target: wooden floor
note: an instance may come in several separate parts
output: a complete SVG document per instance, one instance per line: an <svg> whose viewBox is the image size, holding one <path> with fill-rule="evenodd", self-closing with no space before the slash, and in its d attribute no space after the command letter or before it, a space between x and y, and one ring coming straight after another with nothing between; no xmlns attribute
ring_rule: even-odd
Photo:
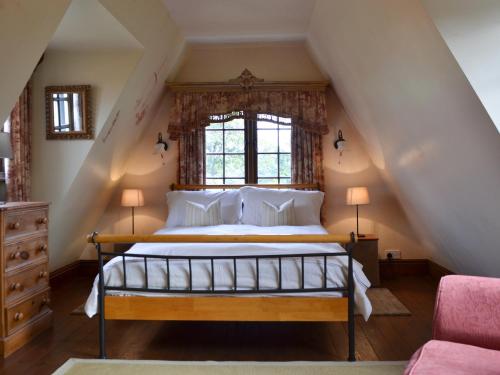
<svg viewBox="0 0 500 375"><path fill-rule="evenodd" d="M180 360L253 361L280 361L307 360L312 361L347 360L347 343L346 324L317 324L300 323L296 324L180 323L110 321L108 325L108 354L109 358ZM98 321L84 316L70 315L71 311L85 301L91 285L91 279L87 277L77 277L53 287L52 304L54 311L54 329L39 336L29 344L4 360L0 360L0 374L49 374L71 357L84 358L95 358L98 354ZM395 280L385 281L382 286L388 287L412 312L412 316L400 317L371 317L367 323L359 316L356 320L356 348L358 360L408 360L412 353L430 337L433 306L437 283L429 277L405 277Z"/></svg>

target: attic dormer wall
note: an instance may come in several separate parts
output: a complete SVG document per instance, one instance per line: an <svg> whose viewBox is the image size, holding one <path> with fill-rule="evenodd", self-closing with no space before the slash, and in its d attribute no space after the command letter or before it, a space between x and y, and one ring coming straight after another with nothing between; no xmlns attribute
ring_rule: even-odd
<svg viewBox="0 0 500 375"><path fill-rule="evenodd" d="M491 120L441 36L420 2L416 0L402 1L383 0L372 2L354 0L341 2L318 0L311 19L308 41L322 67L331 78L343 104L360 131L376 167L389 181L422 240L431 251L431 258L456 272L484 275L500 276L500 255L498 244L500 201L500 137Z"/></svg>
<svg viewBox="0 0 500 375"><path fill-rule="evenodd" d="M331 91L327 95L329 132L324 138L324 161L326 184L326 227L333 232L348 232L355 229L355 208L344 205L347 186L367 185L372 196L372 204L361 208L361 231L378 233L380 237L380 257L384 256L384 249L401 249L405 258L424 258L427 254L425 248L420 244L395 196L388 187L365 149L363 138L345 112L335 93ZM213 81L226 81L239 75L244 68L248 68L254 75L267 80L325 80L324 76L310 56L304 42L279 43L225 44L193 45L188 47L184 60L173 80L180 82ZM177 144L171 141L163 164L159 155L153 155L153 148L158 132L167 133L170 97L167 93L155 118L148 126L141 141L132 152L119 185L112 197L99 226L100 232L129 233L131 224L130 210L120 206L120 195L123 188L143 188L146 206L136 209L136 233L150 233L164 226L167 215L165 195L171 183L176 182L177 166ZM342 159L332 145L339 128L349 142ZM84 257L91 257L93 253L89 252Z"/></svg>

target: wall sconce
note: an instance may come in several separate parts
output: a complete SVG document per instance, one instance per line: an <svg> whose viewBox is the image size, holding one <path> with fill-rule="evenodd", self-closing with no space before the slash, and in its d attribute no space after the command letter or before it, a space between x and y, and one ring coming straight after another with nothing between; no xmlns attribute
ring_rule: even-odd
<svg viewBox="0 0 500 375"><path fill-rule="evenodd" d="M337 138L334 142L334 147L341 152L344 149L346 141L343 137L342 131L340 129L338 132Z"/></svg>
<svg viewBox="0 0 500 375"><path fill-rule="evenodd" d="M162 159L164 158L164 157L163 153L167 151L168 149L168 144L163 140L161 131L160 133L159 131L157 141L155 144L154 154L160 154Z"/></svg>

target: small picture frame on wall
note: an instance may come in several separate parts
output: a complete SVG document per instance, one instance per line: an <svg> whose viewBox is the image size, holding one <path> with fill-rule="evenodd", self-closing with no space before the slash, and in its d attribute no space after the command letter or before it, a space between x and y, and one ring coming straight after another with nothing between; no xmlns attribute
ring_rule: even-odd
<svg viewBox="0 0 500 375"><path fill-rule="evenodd" d="M45 88L46 114L46 139L51 140L71 140L94 139L94 129L92 120L91 101L91 85L68 85L66 86L48 86Z"/></svg>

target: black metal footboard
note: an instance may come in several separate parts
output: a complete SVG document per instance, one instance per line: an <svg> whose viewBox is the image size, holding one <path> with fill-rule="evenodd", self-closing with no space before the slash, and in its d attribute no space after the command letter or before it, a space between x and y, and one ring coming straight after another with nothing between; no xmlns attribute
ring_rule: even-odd
<svg viewBox="0 0 500 375"><path fill-rule="evenodd" d="M99 267L98 294L100 358L106 358L105 311L105 296L107 291L120 292L135 292L194 295L242 295L257 294L338 292L348 299L348 361L355 361L355 342L354 301L354 284L352 251L355 241L355 235L351 233L349 242L344 244L345 252L331 253L320 253L280 255L249 255L227 256L179 256L148 254L135 254L107 252L103 251L100 242L96 240L97 233L93 233L89 240L96 246ZM339 287L328 285L328 262L331 257L348 257L347 285ZM121 258L123 270L123 279L122 286L107 286L104 282L104 258ZM298 288L284 288L282 281L282 262L287 259L300 259L300 281ZM215 285L215 275L214 262L222 260L232 262L233 282L231 289L219 288ZM311 288L305 286L305 270L304 261L311 258L320 259L323 273L321 286ZM278 284L277 288L262 287L259 282L260 276L260 266L264 260L274 260L278 266ZM193 273L192 264L196 261L210 262L211 285L203 289L193 288ZM188 262L188 288L178 288L172 287L170 279L170 268L172 261L180 261ZM148 279L148 267L149 261L164 262L167 272L166 288L150 287ZM238 284L238 263L242 260L255 262L255 285L253 289L243 288ZM144 269L144 287L130 286L128 282L126 264L128 258L143 263Z"/></svg>

